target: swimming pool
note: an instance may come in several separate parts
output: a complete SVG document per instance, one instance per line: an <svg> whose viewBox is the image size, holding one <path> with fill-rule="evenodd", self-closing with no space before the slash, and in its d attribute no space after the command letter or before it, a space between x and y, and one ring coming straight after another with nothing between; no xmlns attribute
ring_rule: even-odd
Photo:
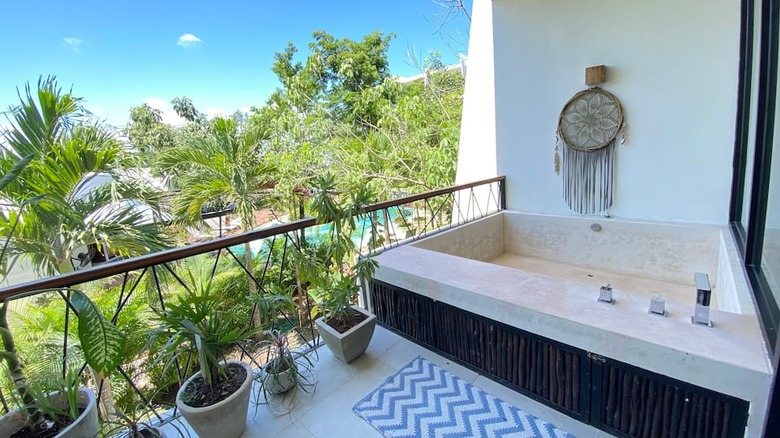
<svg viewBox="0 0 780 438"><path fill-rule="evenodd" d="M356 220L355 225L355 229L352 234L351 239L357 248L367 245L371 236L372 223L370 215ZM310 227L305 229L304 236L307 242L317 244L329 236L331 229L331 223ZM269 249L274 241L274 236L249 242L252 253L256 256L262 254L267 255ZM413 209L408 207L403 207L398 210L392 210L388 212L391 222L402 215L409 221L413 213ZM384 215L378 213L377 220L377 231L380 237L384 231ZM243 256L244 252L244 245L237 245L229 248L236 256ZM282 236L276 236L277 240L282 238ZM390 225L394 227L398 228L398 225Z"/></svg>

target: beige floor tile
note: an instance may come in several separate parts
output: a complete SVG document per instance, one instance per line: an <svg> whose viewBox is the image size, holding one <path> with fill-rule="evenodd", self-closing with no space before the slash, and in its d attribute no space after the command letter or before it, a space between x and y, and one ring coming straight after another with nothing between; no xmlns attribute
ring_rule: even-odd
<svg viewBox="0 0 780 438"><path fill-rule="evenodd" d="M281 438L314 438L314 436L304 425L296 421L276 435L276 437ZM264 437L269 435L263 435Z"/></svg>
<svg viewBox="0 0 780 438"><path fill-rule="evenodd" d="M255 405L250 405L246 432L242 438L279 437L322 438L341 437L371 438L382 436L351 410L353 406L414 358L420 355L461 378L504 400L581 438L606 438L610 435L578 422L466 368L378 326L374 338L366 353L351 364L346 364L335 358L325 345L311 354L318 380L317 386L313 394L297 393L293 403L287 403L284 408L274 408L275 413L264 406L259 406L255 415ZM171 436L179 436L169 425L164 429ZM198 437L192 432L192 438Z"/></svg>
<svg viewBox="0 0 780 438"><path fill-rule="evenodd" d="M399 342L405 339L389 330L377 325L371 341L367 349L367 353L373 354L374 356L378 357L390 348Z"/></svg>
<svg viewBox="0 0 780 438"><path fill-rule="evenodd" d="M423 355L423 356L430 355L431 351L423 347L404 339L394 345L378 357L384 363L393 369L397 370L404 366L418 356Z"/></svg>
<svg viewBox="0 0 780 438"><path fill-rule="evenodd" d="M371 365L371 361L367 361L362 357L357 359L350 364L346 364L333 356L325 346L318 348L319 360L315 361L315 370L317 381L316 386L311 394L299 394L296 405L291 412L295 418L300 418L306 414L334 392L338 390L349 380L353 378L367 367Z"/></svg>
<svg viewBox="0 0 780 438"><path fill-rule="evenodd" d="M396 370L400 369L418 356L422 356L433 363L447 370L462 379L470 383L474 382L478 375L477 373L424 347L413 343L405 339L403 339L394 345L379 357L380 360Z"/></svg>
<svg viewBox="0 0 780 438"><path fill-rule="evenodd" d="M355 361L362 362L363 370L336 391L317 404L315 408L298 419L316 437L320 438L341 437L375 437L382 436L362 419L352 412L352 406L367 395L395 371L371 355L367 354Z"/></svg>
<svg viewBox="0 0 780 438"><path fill-rule="evenodd" d="M267 407L262 405L258 406L250 404L247 422L247 429L241 438L266 437L271 437L276 435L280 432L288 427L293 423L293 419L289 414L285 415L278 415Z"/></svg>

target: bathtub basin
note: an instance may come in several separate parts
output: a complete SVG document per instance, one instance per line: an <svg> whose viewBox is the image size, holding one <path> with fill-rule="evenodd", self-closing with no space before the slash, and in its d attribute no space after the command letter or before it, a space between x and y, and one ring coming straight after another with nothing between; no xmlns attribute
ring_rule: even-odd
<svg viewBox="0 0 780 438"><path fill-rule="evenodd" d="M376 279L529 332L749 402L748 436L760 435L772 376L772 368L732 237L725 227L536 215L505 211L379 255ZM690 324L695 302L694 272L708 273L713 289L712 328ZM666 317L647 314L651 296L664 295L668 313ZM609 283L614 289L615 304L597 302L599 286Z"/></svg>

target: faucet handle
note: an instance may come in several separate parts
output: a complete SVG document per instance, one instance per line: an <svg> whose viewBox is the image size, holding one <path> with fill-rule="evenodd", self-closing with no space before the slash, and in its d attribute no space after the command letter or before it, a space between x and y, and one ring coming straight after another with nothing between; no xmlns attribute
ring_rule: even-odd
<svg viewBox="0 0 780 438"><path fill-rule="evenodd" d="M607 303L611 304L614 302L612 289L611 284L608 283L606 286L601 286L599 293L598 301Z"/></svg>
<svg viewBox="0 0 780 438"><path fill-rule="evenodd" d="M704 273L700 273L696 272L694 278L697 290L695 310L694 314L691 319L693 324L712 326L709 316L709 310L711 298L711 287L708 275Z"/></svg>

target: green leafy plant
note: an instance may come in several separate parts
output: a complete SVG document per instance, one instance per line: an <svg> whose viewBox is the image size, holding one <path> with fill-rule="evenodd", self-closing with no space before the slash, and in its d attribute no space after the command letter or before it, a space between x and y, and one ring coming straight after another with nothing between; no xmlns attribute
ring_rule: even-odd
<svg viewBox="0 0 780 438"><path fill-rule="evenodd" d="M285 312L289 313L295 311L295 303L292 297L294 290L294 284L285 289L274 283L270 283L265 288L265 292L249 296L247 300L250 304L255 306L256 319L260 321L260 327L268 327L274 318L281 312Z"/></svg>
<svg viewBox="0 0 780 438"><path fill-rule="evenodd" d="M361 222L366 218L365 207L373 198L371 192L364 187L346 192L339 191L333 175L328 173L316 179L311 204L311 208L317 218L317 223L329 227L327 238L321 245L325 248L324 258L312 257L306 253L297 260L302 267L302 275L310 286L309 291L317 303L313 308L312 314L322 314L326 321L333 319L338 320L348 319L352 314L351 306L355 304L360 288L359 281L372 278L377 265L375 260L356 253L352 235L356 229L356 222ZM357 255L357 261L352 261Z"/></svg>
<svg viewBox="0 0 780 438"><path fill-rule="evenodd" d="M195 281L195 277L190 272L190 280L194 287L189 288L164 310L159 311L157 318L159 326L152 330L148 347L154 346L158 339L164 339L163 345L159 348L158 358L165 363L164 370L168 369L178 361L190 355L197 357L203 379L210 390L219 385L226 376L224 361L230 349L240 343L250 338L257 330L246 326L246 321L238 321L233 313L222 309L222 299L212 291L210 282L204 283Z"/></svg>
<svg viewBox="0 0 780 438"><path fill-rule="evenodd" d="M16 346L8 322L7 314L9 305L7 300L0 302L0 339L2 339L4 350L0 351L0 357L7 365L17 393L31 429L39 432L47 429L46 418L52 419L55 414L75 419L78 417L78 376L71 372L66 375L66 379L58 385L44 384L31 385L23 372L23 368L17 354ZM105 318L89 297L79 290L68 288L43 290L39 292L56 291L67 292L79 318L79 338L88 365L102 377L106 375L122 361L124 352L125 336ZM8 248L20 219L17 213L0 251L0 282L4 281L14 262L8 263L7 252ZM0 190L11 184L30 162L30 158L23 158L15 163L4 177L0 179ZM56 389L67 398L67 411L58 413L47 394L47 389ZM39 197L22 203L19 208L20 214L25 206L37 201Z"/></svg>
<svg viewBox="0 0 780 438"><path fill-rule="evenodd" d="M271 399L274 395L300 389L307 393L311 392L315 385L315 378L312 372L314 364L306 353L289 348L288 334L277 330L272 330L266 333L266 339L260 343L261 350L268 351L267 362L258 375L256 379L260 384L258 388L258 396L262 395L264 402L270 406Z"/></svg>
<svg viewBox="0 0 780 438"><path fill-rule="evenodd" d="M78 416L77 408L78 402L78 379L68 374L64 382L59 385L52 385L50 381L45 384L30 385L23 371L23 367L18 357L14 340L7 319L8 302L4 301L0 305L0 337L3 342L4 350L0 352L0 358L5 360L23 407L27 414L30 426L34 430L42 430L46 429L45 417L51 418L52 414L65 415L49 408L48 397L40 397L48 390L62 391L68 398L69 411L64 414L75 420ZM79 322L79 339L87 363L102 379L114 370L124 359L126 336L105 318L89 297L79 290L66 288L57 290L70 293L71 302L78 312ZM77 384L75 390L71 387L74 382Z"/></svg>

